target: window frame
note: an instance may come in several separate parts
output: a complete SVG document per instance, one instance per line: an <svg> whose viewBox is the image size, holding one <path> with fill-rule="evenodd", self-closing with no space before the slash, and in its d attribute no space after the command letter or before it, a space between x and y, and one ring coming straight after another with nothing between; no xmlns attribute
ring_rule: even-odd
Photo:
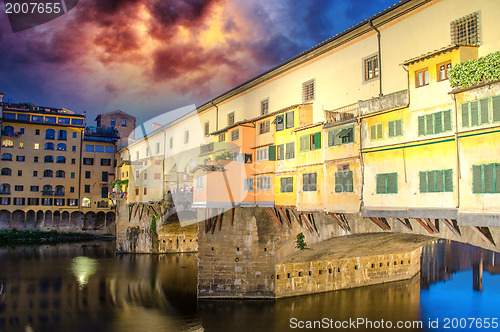
<svg viewBox="0 0 500 332"><path fill-rule="evenodd" d="M449 73L452 68L451 60L447 60L449 61L446 61L436 65L437 81L440 82L444 81L449 80ZM445 68L444 72L445 76L444 78L440 77L442 76L441 67L444 66ZM449 69L448 67L449 65Z"/></svg>
<svg viewBox="0 0 500 332"><path fill-rule="evenodd" d="M379 57L377 53L376 53L364 58L363 59L363 82L370 82L379 78L380 74L380 66Z"/></svg>
<svg viewBox="0 0 500 332"><path fill-rule="evenodd" d="M428 86L430 82L429 72L429 68L427 67L425 68L420 69L416 71L415 72L415 88L419 88L424 86ZM419 74L422 73L422 78L423 80L421 85ZM425 73L427 73L427 76L425 76ZM427 82L426 80L427 77Z"/></svg>
<svg viewBox="0 0 500 332"><path fill-rule="evenodd" d="M312 102L315 100L316 92L315 80L314 78L309 80L302 83L302 101L303 103Z"/></svg>

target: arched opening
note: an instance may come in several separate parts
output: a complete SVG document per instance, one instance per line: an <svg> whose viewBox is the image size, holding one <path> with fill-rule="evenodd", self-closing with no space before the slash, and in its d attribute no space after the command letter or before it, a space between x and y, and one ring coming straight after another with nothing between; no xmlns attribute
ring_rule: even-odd
<svg viewBox="0 0 500 332"><path fill-rule="evenodd" d="M3 161L12 161L12 154L8 153L3 153L1 159Z"/></svg>
<svg viewBox="0 0 500 332"><path fill-rule="evenodd" d="M85 213L83 225L83 230L92 230L94 229L95 219L95 213L93 212L88 212L86 213Z"/></svg>
<svg viewBox="0 0 500 332"><path fill-rule="evenodd" d="M42 210L38 210L36 213L36 221L35 228L37 229L41 229L43 228L44 216L44 212Z"/></svg>
<svg viewBox="0 0 500 332"><path fill-rule="evenodd" d="M44 162L47 163L53 163L54 161L54 157L50 155L46 155L44 158Z"/></svg>
<svg viewBox="0 0 500 332"><path fill-rule="evenodd" d="M58 143L60 144L57 144L57 150L60 151L66 151L67 149L66 144L62 143Z"/></svg>
<svg viewBox="0 0 500 332"><path fill-rule="evenodd" d="M55 139L55 130L51 129L47 129L45 133L45 139Z"/></svg>
<svg viewBox="0 0 500 332"><path fill-rule="evenodd" d="M14 134L14 128L11 126L6 126L3 128L3 132L2 134L6 136L10 136Z"/></svg>
<svg viewBox="0 0 500 332"><path fill-rule="evenodd" d="M113 212L109 212L107 213L106 214L106 225L108 225L108 226L112 224L116 221L116 214Z"/></svg>
<svg viewBox="0 0 500 332"><path fill-rule="evenodd" d="M58 133L58 140L67 140L67 131L65 130L59 130Z"/></svg>
<svg viewBox="0 0 500 332"><path fill-rule="evenodd" d="M58 178L65 178L65 171L61 170L57 170L55 174L55 177Z"/></svg>
<svg viewBox="0 0 500 332"><path fill-rule="evenodd" d="M53 215L53 219L52 226L54 228L59 228L60 226L60 219L61 215L59 211L54 211Z"/></svg>
<svg viewBox="0 0 500 332"><path fill-rule="evenodd" d="M2 144L2 147L8 148L12 148L14 145L13 141L8 139L4 139L6 140L3 140L1 146Z"/></svg>
<svg viewBox="0 0 500 332"><path fill-rule="evenodd" d="M12 221L11 225L13 229L20 230L24 230L25 228L25 215L24 211L19 210L15 210L12 214Z"/></svg>
<svg viewBox="0 0 500 332"><path fill-rule="evenodd" d="M11 176L12 174L12 170L9 168L2 168L0 175L1 174L3 176Z"/></svg>
<svg viewBox="0 0 500 332"><path fill-rule="evenodd" d="M0 230L7 230L11 228L11 224L10 226L11 220L11 214L9 211L5 210L0 210Z"/></svg>
<svg viewBox="0 0 500 332"><path fill-rule="evenodd" d="M47 150L54 150L54 143L48 142L46 143L45 144L44 149Z"/></svg>
<svg viewBox="0 0 500 332"><path fill-rule="evenodd" d="M71 226L76 228L81 229L83 228L83 214L78 211L76 211L71 213Z"/></svg>
<svg viewBox="0 0 500 332"><path fill-rule="evenodd" d="M45 228L49 228L52 227L52 212L50 211L46 211L45 214L44 226Z"/></svg>
<svg viewBox="0 0 500 332"><path fill-rule="evenodd" d="M36 215L35 211L31 210L28 210L26 214L26 228L29 229L35 229L36 225Z"/></svg>
<svg viewBox="0 0 500 332"><path fill-rule="evenodd" d="M100 212L97 213L96 217L95 228L93 229L103 229L103 228L105 225L106 217L105 212L100 211Z"/></svg>
<svg viewBox="0 0 500 332"><path fill-rule="evenodd" d="M70 227L70 215L68 211L63 211L61 215L61 220L60 227Z"/></svg>
<svg viewBox="0 0 500 332"><path fill-rule="evenodd" d="M44 170L43 175L43 177L53 177L53 171L51 170Z"/></svg>
<svg viewBox="0 0 500 332"><path fill-rule="evenodd" d="M66 162L66 157L62 156L58 156L56 159L56 163L65 164Z"/></svg>

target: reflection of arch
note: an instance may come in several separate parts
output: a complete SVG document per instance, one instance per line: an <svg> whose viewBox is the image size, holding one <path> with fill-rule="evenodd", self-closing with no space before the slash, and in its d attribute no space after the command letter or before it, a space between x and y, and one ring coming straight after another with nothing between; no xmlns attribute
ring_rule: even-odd
<svg viewBox="0 0 500 332"><path fill-rule="evenodd" d="M26 228L31 229L35 229L36 221L36 215L35 211L31 210L28 210L26 214Z"/></svg>
<svg viewBox="0 0 500 332"><path fill-rule="evenodd" d="M12 214L12 228L20 230L25 229L25 215L24 211L20 210L15 210Z"/></svg>
<svg viewBox="0 0 500 332"><path fill-rule="evenodd" d="M52 225L52 212L50 211L46 211L45 214L44 226L47 227L51 227Z"/></svg>
<svg viewBox="0 0 500 332"><path fill-rule="evenodd" d="M95 226L94 224L94 229L101 229L105 226L106 216L105 212L101 211L97 213L96 217Z"/></svg>
<svg viewBox="0 0 500 332"><path fill-rule="evenodd" d="M110 212L106 213L106 225L108 225L113 224L116 220L116 214L113 212Z"/></svg>
<svg viewBox="0 0 500 332"><path fill-rule="evenodd" d="M42 210L38 210L36 214L36 224L35 228L38 229L42 228L43 227L44 217L44 212Z"/></svg>
<svg viewBox="0 0 500 332"><path fill-rule="evenodd" d="M86 214L85 212L83 223L84 224L83 227L84 230L90 230L94 228L95 220L95 213L93 212L87 212Z"/></svg>
<svg viewBox="0 0 500 332"><path fill-rule="evenodd" d="M57 228L58 227L60 226L60 219L61 215L59 211L54 211L53 215L53 219L52 226Z"/></svg>
<svg viewBox="0 0 500 332"><path fill-rule="evenodd" d="M83 214L78 211L76 211L71 213L71 226L80 228L82 227L83 219L82 221L83 215Z"/></svg>
<svg viewBox="0 0 500 332"><path fill-rule="evenodd" d="M60 222L61 227L69 227L70 225L70 215L68 211L63 211L61 217L61 224Z"/></svg>
<svg viewBox="0 0 500 332"><path fill-rule="evenodd" d="M0 230L3 230L10 229L11 215L9 211L5 210L0 210Z"/></svg>

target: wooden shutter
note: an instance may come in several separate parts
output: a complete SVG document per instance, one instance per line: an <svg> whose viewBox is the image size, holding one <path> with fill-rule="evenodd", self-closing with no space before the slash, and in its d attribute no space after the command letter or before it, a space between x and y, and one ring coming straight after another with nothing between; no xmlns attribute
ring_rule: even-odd
<svg viewBox="0 0 500 332"><path fill-rule="evenodd" d="M376 193L379 194L385 194L386 192L386 175L384 174L377 174L376 179Z"/></svg>
<svg viewBox="0 0 500 332"><path fill-rule="evenodd" d="M489 122L489 110L488 99L482 99L479 101L480 109L480 124L490 123Z"/></svg>
<svg viewBox="0 0 500 332"><path fill-rule="evenodd" d="M343 190L343 185L341 172L336 172L335 175L335 192L338 193L342 192Z"/></svg>
<svg viewBox="0 0 500 332"><path fill-rule="evenodd" d="M435 174L433 171L429 171L428 173L427 171L427 188L428 192L435 192L435 182L436 184L435 178Z"/></svg>
<svg viewBox="0 0 500 332"><path fill-rule="evenodd" d="M419 116L418 119L418 135L420 136L424 136L425 134L425 116Z"/></svg>
<svg viewBox="0 0 500 332"><path fill-rule="evenodd" d="M496 96L492 97L492 105L493 121L500 121L500 96Z"/></svg>
<svg viewBox="0 0 500 332"><path fill-rule="evenodd" d="M286 178L280 178L280 192L286 192Z"/></svg>
<svg viewBox="0 0 500 332"><path fill-rule="evenodd" d="M327 143L329 147L334 145L334 135L333 130L329 130L331 131L328 131L328 143Z"/></svg>
<svg viewBox="0 0 500 332"><path fill-rule="evenodd" d="M276 160L276 147L275 145L271 145L268 150L269 152L269 159L267 160L274 161Z"/></svg>
<svg viewBox="0 0 500 332"><path fill-rule="evenodd" d="M353 173L352 171L348 171L343 173L343 184L344 192L353 192Z"/></svg>
<svg viewBox="0 0 500 332"><path fill-rule="evenodd" d="M388 136L390 137L394 137L395 135L395 122L393 121L389 121L388 124Z"/></svg>
<svg viewBox="0 0 500 332"><path fill-rule="evenodd" d="M377 127L377 138L379 139L383 137L383 124L378 124Z"/></svg>
<svg viewBox="0 0 500 332"><path fill-rule="evenodd" d="M371 127L370 125L370 136L371 140L375 140L377 138L376 135L377 135L376 132L376 125L372 125Z"/></svg>
<svg viewBox="0 0 500 332"><path fill-rule="evenodd" d="M479 123L479 116L478 111L479 113L478 106L478 102L476 101L470 103L471 121L471 126L477 126Z"/></svg>
<svg viewBox="0 0 500 332"><path fill-rule="evenodd" d="M283 160L284 158L284 145L282 144L277 146L277 160Z"/></svg>
<svg viewBox="0 0 500 332"><path fill-rule="evenodd" d="M433 118L434 118L433 114L427 114L426 117L426 132L425 132L427 135L434 134Z"/></svg>
<svg viewBox="0 0 500 332"><path fill-rule="evenodd" d="M494 166L493 164L489 164L487 165L483 165L483 180L484 192L487 193L494 193L494 185L493 180L494 180L493 176L494 172Z"/></svg>
<svg viewBox="0 0 500 332"><path fill-rule="evenodd" d="M387 193L396 193L398 192L397 183L397 173L392 173L387 175Z"/></svg>
<svg viewBox="0 0 500 332"><path fill-rule="evenodd" d="M397 120L395 124L395 132L396 136L401 136L402 134L402 120Z"/></svg>
<svg viewBox="0 0 500 332"><path fill-rule="evenodd" d="M309 174L303 174L303 191L309 191Z"/></svg>
<svg viewBox="0 0 500 332"><path fill-rule="evenodd" d="M318 132L314 134L314 149L320 149L321 147L321 132Z"/></svg>
<svg viewBox="0 0 500 332"><path fill-rule="evenodd" d="M436 192L442 192L444 191L443 176L444 176L443 171L439 170L438 171L434 171L435 175L436 187Z"/></svg>
<svg viewBox="0 0 500 332"><path fill-rule="evenodd" d="M498 164L495 164L495 192L498 193L500 192L500 164L496 163Z"/></svg>
<svg viewBox="0 0 500 332"><path fill-rule="evenodd" d="M482 167L479 165L475 166L474 165L472 171L473 175L473 193L482 193Z"/></svg>
<svg viewBox="0 0 500 332"><path fill-rule="evenodd" d="M442 112L438 112L433 114L434 116L434 133L439 133L443 132L443 127Z"/></svg>
<svg viewBox="0 0 500 332"><path fill-rule="evenodd" d="M453 183L452 170L450 169L444 171L444 191L447 192L452 192L453 190Z"/></svg>
<svg viewBox="0 0 500 332"><path fill-rule="evenodd" d="M310 173L310 177L309 182L310 180L309 187L310 191L317 191L317 173L312 173L311 175Z"/></svg>
<svg viewBox="0 0 500 332"><path fill-rule="evenodd" d="M419 172L419 176L420 192L422 193L426 193L427 191L427 173L425 172Z"/></svg>
<svg viewBox="0 0 500 332"><path fill-rule="evenodd" d="M461 103L462 121L462 127L469 127L470 123L469 122L469 104L467 103L463 103L462 105Z"/></svg>
<svg viewBox="0 0 500 332"><path fill-rule="evenodd" d="M451 114L451 110L447 110L443 112L444 129L445 133L447 131L451 131L452 129L452 123Z"/></svg>

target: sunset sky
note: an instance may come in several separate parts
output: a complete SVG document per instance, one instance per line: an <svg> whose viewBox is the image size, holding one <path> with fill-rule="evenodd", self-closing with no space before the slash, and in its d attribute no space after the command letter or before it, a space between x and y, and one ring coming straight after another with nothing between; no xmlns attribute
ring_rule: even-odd
<svg viewBox="0 0 500 332"><path fill-rule="evenodd" d="M192 104L198 106L241 83L354 25L394 4L397 0L290 0L206 0L80 0L77 6L66 14L41 26L16 33L12 32L2 2L0 16L0 91L5 94L4 101L31 102L37 105L70 109L80 113L86 111L89 123L100 113L119 109L138 117L140 122L173 109Z"/></svg>

